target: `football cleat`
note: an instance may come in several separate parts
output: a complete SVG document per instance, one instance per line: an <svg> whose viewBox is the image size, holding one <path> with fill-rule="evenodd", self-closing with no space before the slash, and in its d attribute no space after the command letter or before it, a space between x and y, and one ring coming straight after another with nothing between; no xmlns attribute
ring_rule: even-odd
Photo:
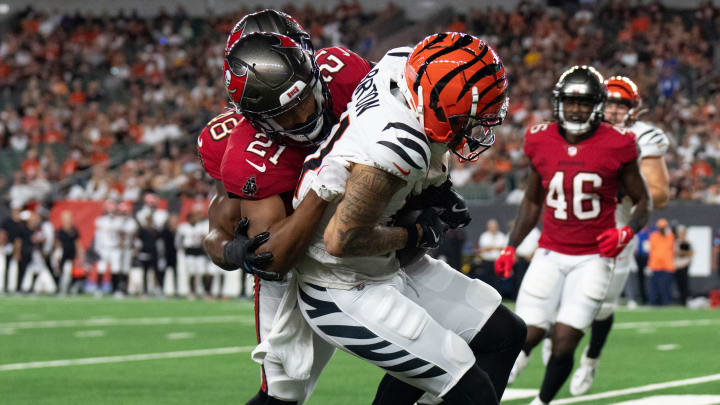
<svg viewBox="0 0 720 405"><path fill-rule="evenodd" d="M508 385L512 384L520 373L522 372L529 362L529 357L525 353L525 352L521 350L514 364L509 376L508 381Z"/></svg>
<svg viewBox="0 0 720 405"><path fill-rule="evenodd" d="M591 359L586 356L587 348L586 348L581 358L580 365L573 375L570 385L570 391L571 395L576 396L583 395L589 391L594 381L598 365L598 359Z"/></svg>

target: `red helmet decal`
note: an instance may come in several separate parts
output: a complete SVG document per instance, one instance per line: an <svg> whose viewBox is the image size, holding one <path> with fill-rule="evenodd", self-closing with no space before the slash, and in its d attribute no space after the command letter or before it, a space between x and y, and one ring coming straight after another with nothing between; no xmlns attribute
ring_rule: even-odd
<svg viewBox="0 0 720 405"><path fill-rule="evenodd" d="M238 23L233 30L229 36L227 40L225 49L224 56L227 57L230 51L236 43L243 35L244 28L245 24Z"/></svg>
<svg viewBox="0 0 720 405"><path fill-rule="evenodd" d="M239 103L241 101L247 77L247 69L244 67L242 72L233 72L226 59L224 62L224 75L226 91L230 97L235 103Z"/></svg>
<svg viewBox="0 0 720 405"><path fill-rule="evenodd" d="M296 41L289 37L281 34L273 33L272 34L277 38L279 38L280 42L279 46L282 47L300 47L300 46Z"/></svg>

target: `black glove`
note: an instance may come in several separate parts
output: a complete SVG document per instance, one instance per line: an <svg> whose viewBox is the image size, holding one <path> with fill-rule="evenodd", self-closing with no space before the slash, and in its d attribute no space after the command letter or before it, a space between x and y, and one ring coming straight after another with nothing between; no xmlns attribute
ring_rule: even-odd
<svg viewBox="0 0 720 405"><path fill-rule="evenodd" d="M417 218L414 224L410 224L404 227L408 230L408 238L407 247L416 247L426 249L434 249L439 247L449 226L443 222L437 212L432 208L426 208ZM422 234L420 237L416 224L422 229Z"/></svg>
<svg viewBox="0 0 720 405"><path fill-rule="evenodd" d="M273 254L269 252L254 254L255 250L269 239L270 234L266 232L261 233L252 238L248 237L247 232L249 225L249 219L243 218L238 225L235 231L234 239L228 242L224 248L224 261L234 269L241 268L247 273L256 275L265 280L274 281L282 280L283 275L276 272L267 271L268 266L273 262Z"/></svg>
<svg viewBox="0 0 720 405"><path fill-rule="evenodd" d="M471 221L471 217L466 205L463 197L453 189L451 181L449 179L439 186L431 186L424 190L421 194L411 198L406 204L409 208L420 209L430 207L436 208L439 213L440 218L452 229L461 228L467 226Z"/></svg>

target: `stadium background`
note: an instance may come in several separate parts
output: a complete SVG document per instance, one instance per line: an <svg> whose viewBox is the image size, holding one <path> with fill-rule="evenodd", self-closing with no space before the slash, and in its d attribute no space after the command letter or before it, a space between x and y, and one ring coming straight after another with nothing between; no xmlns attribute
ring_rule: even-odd
<svg viewBox="0 0 720 405"><path fill-rule="evenodd" d="M212 188L195 155L195 139L203 125L225 107L225 94L220 77L220 57L228 30L244 14L256 6L228 0L147 2L16 0L0 3L0 187L4 201L0 206L0 222L7 218L12 207L35 210L53 220L65 201L78 201L98 214L103 200L133 201L135 212L142 207L145 193L159 194L170 211L181 215L197 202L206 203ZM292 13L311 34L316 48L342 44L375 61L390 47L416 42L430 32L453 30L475 33L495 45L507 67L511 86L511 109L507 121L498 131L498 142L477 164L454 167L453 178L470 203L474 221L467 230L465 252L471 255L488 219L496 218L505 233L518 205L513 204L523 187L525 161L521 151L523 128L551 117L549 91L562 68L579 63L594 64L606 77L624 73L637 81L649 112L642 118L659 126L671 136L672 145L667 160L670 169L672 202L666 210L654 214L691 227L691 239L697 254L691 269L693 293L702 294L720 286L712 252L714 238L720 227L720 40L720 2L674 0L657 2L575 1L524 2L512 0L433 2L371 0L361 2L323 1L289 6L286 1L265 1L262 6L279 8ZM81 225L87 247L94 236L88 222ZM7 308L26 305L9 300Z"/></svg>

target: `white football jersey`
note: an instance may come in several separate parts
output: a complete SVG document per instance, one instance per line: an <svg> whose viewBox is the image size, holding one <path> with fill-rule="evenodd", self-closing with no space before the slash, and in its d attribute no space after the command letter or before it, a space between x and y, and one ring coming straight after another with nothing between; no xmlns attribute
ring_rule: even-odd
<svg viewBox="0 0 720 405"><path fill-rule="evenodd" d="M429 142L415 114L407 104L398 87L410 48L396 48L388 52L358 85L345 112L331 134L316 152L307 157L294 202L296 208L310 189L331 203L314 235L306 256L295 266L303 279L311 283L337 288L351 288L363 282L389 280L400 268L393 252L382 256L337 258L327 253L323 240L323 233L344 193L350 165L355 163L379 168L406 181L406 186L396 193L389 202L381 222L387 224L392 216L402 207L410 194L418 194L426 187L444 182L448 176L448 149L445 144Z"/></svg>
<svg viewBox="0 0 720 405"><path fill-rule="evenodd" d="M119 229L123 238L123 246L121 247L128 249L133 247L134 238L138 228L137 222L130 216L119 216Z"/></svg>
<svg viewBox="0 0 720 405"><path fill-rule="evenodd" d="M181 243L180 247L184 249L191 248L201 248L202 246L203 239L209 230L209 225L208 221L201 221L194 224L194 225L187 222L180 224L177 231L179 238L180 236Z"/></svg>
<svg viewBox="0 0 720 405"><path fill-rule="evenodd" d="M111 249L119 247L120 242L120 238L117 217L113 215L102 215L95 220L95 248L99 250L106 249Z"/></svg>
<svg viewBox="0 0 720 405"><path fill-rule="evenodd" d="M640 159L663 156L667 152L670 142L668 136L660 129L644 122L638 121L629 128L636 136L636 141L640 151ZM616 222L619 227L626 226L631 217L633 212L633 205L632 201L629 197L625 196L617 206L616 211Z"/></svg>

